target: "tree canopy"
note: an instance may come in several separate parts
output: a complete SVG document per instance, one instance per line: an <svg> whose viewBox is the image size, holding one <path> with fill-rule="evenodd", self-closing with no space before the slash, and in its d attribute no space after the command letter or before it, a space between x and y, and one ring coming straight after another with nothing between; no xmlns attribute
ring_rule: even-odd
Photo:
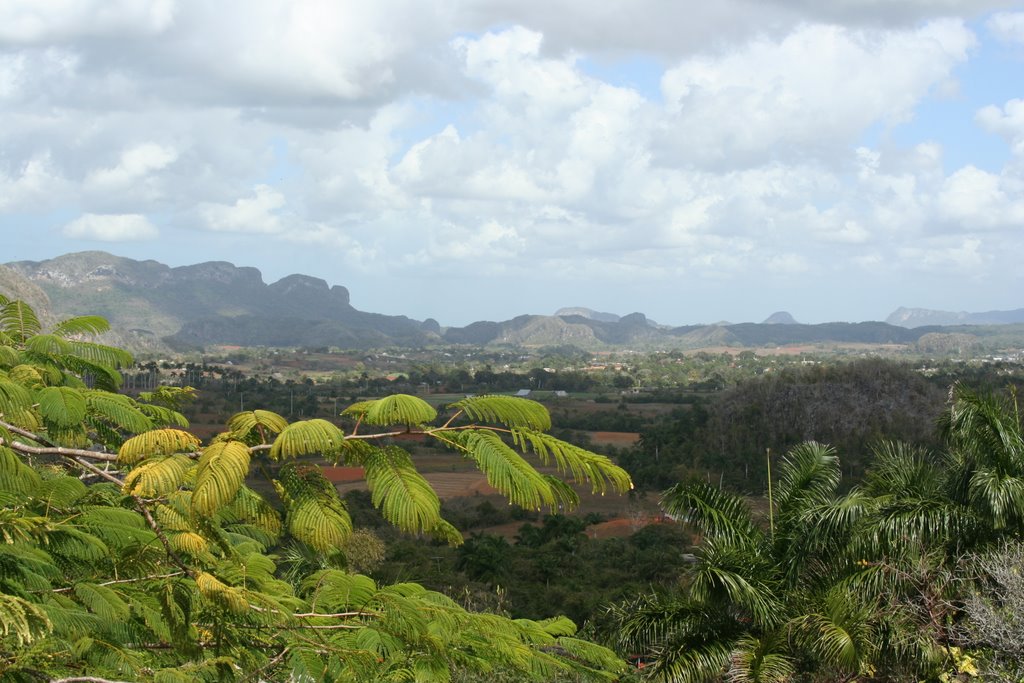
<svg viewBox="0 0 1024 683"><path fill-rule="evenodd" d="M466 611L450 598L412 583L382 585L348 570L345 549L353 530L349 514L319 462L363 466L374 504L397 528L457 545L461 534L441 516L439 498L395 438L411 434L440 443L475 463L493 487L524 508L572 509L580 501L571 483L586 483L596 492L630 490L630 477L605 457L551 437L548 411L539 403L503 396L477 396L454 403L444 416L418 396L398 395L356 403L344 411L356 424L348 433L329 420L292 421L258 408L228 418L225 430L205 444L191 434L177 404L185 397L167 388L137 399L118 393L120 370L133 362L129 353L89 340L108 328L104 319L88 316L62 321L47 332L26 303L0 298L0 616L0 679L13 681L125 679L160 682L208 680L383 681L448 681L471 672L545 682L566 675L587 679L613 679L625 664L609 650L577 637L575 624L563 617L534 621ZM255 472L270 473L275 497L263 495L250 486ZM555 467L568 481L539 471L527 458Z"/></svg>

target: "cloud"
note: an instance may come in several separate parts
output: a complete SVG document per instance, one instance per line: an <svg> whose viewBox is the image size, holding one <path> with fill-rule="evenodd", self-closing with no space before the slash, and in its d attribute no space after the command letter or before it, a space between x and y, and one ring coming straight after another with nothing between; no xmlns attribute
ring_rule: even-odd
<svg viewBox="0 0 1024 683"><path fill-rule="evenodd" d="M86 215L66 227L65 236L157 235L145 216L159 216L161 254L194 242L197 226L212 258L246 259L225 246L245 234L262 235L249 254L299 260L309 272L328 278L341 264L364 277L429 278L471 276L483 284L506 278L626 295L640 281L661 292L707 280L764 294L763 282L900 272L909 253L917 273L986 273L1024 247L1014 233L1024 192L1024 107L1009 78L990 75L991 99L978 103L975 88L956 88L993 64L978 58L978 40L1013 39L1021 13L980 16L999 0L767 1L728 0L696 6L653 0L547 0L486 0L435 4L404 0L364 3L311 0L226 0L216 3L128 0L40 0L0 4L0 226L51 215ZM981 156L960 132L999 135L1015 155ZM117 232L114 217L134 217L141 230ZM951 129L937 117L959 117Z"/></svg>
<svg viewBox="0 0 1024 683"><path fill-rule="evenodd" d="M1000 12L990 17L985 26L999 39L1006 42L1011 42L1024 43L1024 12Z"/></svg>
<svg viewBox="0 0 1024 683"><path fill-rule="evenodd" d="M126 188L144 178L152 172L164 169L178 158L178 152L172 147L159 145L155 143L145 143L126 150L121 154L118 164L113 167L97 169L89 173L84 182L87 189L102 191L112 191Z"/></svg>
<svg viewBox="0 0 1024 683"><path fill-rule="evenodd" d="M92 240L106 242L119 242L149 240L155 240L159 235L158 229L144 216L137 214L98 214L86 213L63 227L62 234L66 237L74 239Z"/></svg>
<svg viewBox="0 0 1024 683"><path fill-rule="evenodd" d="M232 205L218 204L203 204L198 210L206 228L214 231L259 234L271 234L280 232L285 228L281 216L276 212L286 205L285 195L269 186L261 184L254 187L254 196L250 198L240 198Z"/></svg>
<svg viewBox="0 0 1024 683"><path fill-rule="evenodd" d="M938 201L939 208L946 218L972 230L982 230L994 228L1018 228L1024 221L1024 184L1017 182L1013 189L1006 187L1014 182L1007 178L981 170L971 164L950 175L945 183Z"/></svg>
<svg viewBox="0 0 1024 683"><path fill-rule="evenodd" d="M1009 143L1014 154L1024 159L1024 99L1014 99L1007 102L1002 108L992 105L986 106L978 111L975 118L979 125L985 129L1004 138Z"/></svg>
<svg viewBox="0 0 1024 683"><path fill-rule="evenodd" d="M114 36L127 32L137 32L145 34L156 34L168 28L173 21L176 7L175 0L5 0L0 6L0 44L5 42L26 44L64 41L84 37Z"/></svg>
<svg viewBox="0 0 1024 683"><path fill-rule="evenodd" d="M718 167L740 164L758 164L770 159L828 158L849 147L872 123L890 126L909 120L917 106L935 86L949 78L954 67L966 60L976 39L960 20L936 20L914 30L880 31L853 30L834 25L804 24L779 40L760 38L731 53L690 58L669 69L662 78L662 90L668 106L676 114L665 122L662 133L669 152L660 154L664 163L690 162Z"/></svg>

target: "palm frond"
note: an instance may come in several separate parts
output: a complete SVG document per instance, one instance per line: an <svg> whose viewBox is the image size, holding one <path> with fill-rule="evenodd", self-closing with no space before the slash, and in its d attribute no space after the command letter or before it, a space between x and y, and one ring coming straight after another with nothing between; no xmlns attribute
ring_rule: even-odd
<svg viewBox="0 0 1024 683"><path fill-rule="evenodd" d="M662 496L662 506L668 514L693 526L700 533L705 536L728 540L735 543L742 543L758 536L759 532L752 519L749 507L744 500L737 495L722 491L704 483L678 484L667 490Z"/></svg>
<svg viewBox="0 0 1024 683"><path fill-rule="evenodd" d="M833 447L811 441L797 445L787 452L781 464L780 475L775 499L780 515L798 514L802 507L825 502L835 494L840 480L839 460Z"/></svg>
<svg viewBox="0 0 1024 683"><path fill-rule="evenodd" d="M778 584L774 568L759 557L759 549L748 544L735 545L726 540L708 536L700 548L699 562L690 573L692 594L699 599L737 608L750 615L755 624L764 626L778 623L784 616L783 605L778 594Z"/></svg>
<svg viewBox="0 0 1024 683"><path fill-rule="evenodd" d="M742 637L736 642L730 656L729 668L725 678L728 683L787 683L792 680L795 670L794 660L785 653L786 641L777 630L761 637L757 637L749 634Z"/></svg>
<svg viewBox="0 0 1024 683"><path fill-rule="evenodd" d="M498 395L485 395L466 398L449 406L462 411L472 420L501 424L514 428L545 432L551 429L551 419L547 408L538 402L518 397Z"/></svg>

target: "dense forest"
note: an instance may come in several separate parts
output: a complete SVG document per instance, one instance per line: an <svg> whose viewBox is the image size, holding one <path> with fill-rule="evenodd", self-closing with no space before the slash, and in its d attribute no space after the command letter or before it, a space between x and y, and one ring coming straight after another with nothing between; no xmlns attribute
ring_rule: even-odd
<svg viewBox="0 0 1024 683"><path fill-rule="evenodd" d="M0 673L3 681L555 681L648 679L658 681L886 681L1019 680L1024 673L1024 581L1017 570L1024 559L1024 447L1015 378L1004 366L948 366L937 371L876 359L774 364L755 358L650 356L602 373L545 366L505 369L423 366L384 376L361 371L338 381L251 376L226 364L136 364L127 352L94 341L108 326L100 317L77 317L45 329L23 301L0 300ZM498 494L441 499L417 466L433 458L478 470ZM626 535L600 536L601 514L586 511L578 483L641 509L661 499L660 520L639 514ZM366 485L341 495L324 473L334 464L360 468ZM636 446L590 446L594 431L637 433ZM688 381L648 387L658 367L668 367ZM192 422L220 415L219 429L194 430ZM510 396L527 384L536 400Z"/></svg>

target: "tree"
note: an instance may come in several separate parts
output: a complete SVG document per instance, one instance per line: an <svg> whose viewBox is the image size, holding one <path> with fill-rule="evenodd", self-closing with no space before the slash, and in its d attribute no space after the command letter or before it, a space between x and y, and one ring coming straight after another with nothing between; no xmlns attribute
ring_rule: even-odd
<svg viewBox="0 0 1024 683"><path fill-rule="evenodd" d="M1007 557L1003 542L1020 539L1024 517L1024 446L1015 397L981 396L955 385L942 428L946 449L939 457L904 443L883 442L875 446L873 464L862 484L839 496L840 466L833 449L811 442L794 447L784 458L770 495L767 521L757 519L745 499L704 484L678 485L664 494L667 512L688 521L703 538L696 561L679 591L644 596L613 609L620 649L649 656L654 664L647 669L655 679L670 681L784 681L797 674L813 680L842 680L862 675L917 680L972 671L972 656L956 648L958 642L989 649L997 671L1011 659L1000 629L1014 629L1021 616L1006 607L1016 603L1007 576L993 572L992 549ZM964 556L983 559L968 564L980 568L970 580L957 579Z"/></svg>
<svg viewBox="0 0 1024 683"><path fill-rule="evenodd" d="M232 416L225 431L205 445L187 431L184 417L171 407L114 393L130 354L81 338L108 329L99 317L74 318L44 333L31 309L22 302L0 299L0 533L0 678L5 681L130 679L135 681L256 680L449 680L457 672L513 672L522 679L547 680L563 675L610 679L623 664L608 650L575 637L576 626L564 618L533 621L469 612L444 595L407 583L385 586L347 570L344 549L353 528L347 509L313 458L364 466L374 505L399 529L461 544L461 534L441 517L438 497L393 438L410 433L435 440L473 460L497 489L524 508L574 506L579 499L568 483L537 471L523 456L531 454L601 491L630 489L629 476L605 458L551 437L548 412L540 404L497 395L458 401L441 421L435 409L416 397L399 395L354 404L345 411L356 423L347 434L329 420L313 419L290 423L278 414L256 408ZM252 470L275 470L276 505L247 485Z"/></svg>

